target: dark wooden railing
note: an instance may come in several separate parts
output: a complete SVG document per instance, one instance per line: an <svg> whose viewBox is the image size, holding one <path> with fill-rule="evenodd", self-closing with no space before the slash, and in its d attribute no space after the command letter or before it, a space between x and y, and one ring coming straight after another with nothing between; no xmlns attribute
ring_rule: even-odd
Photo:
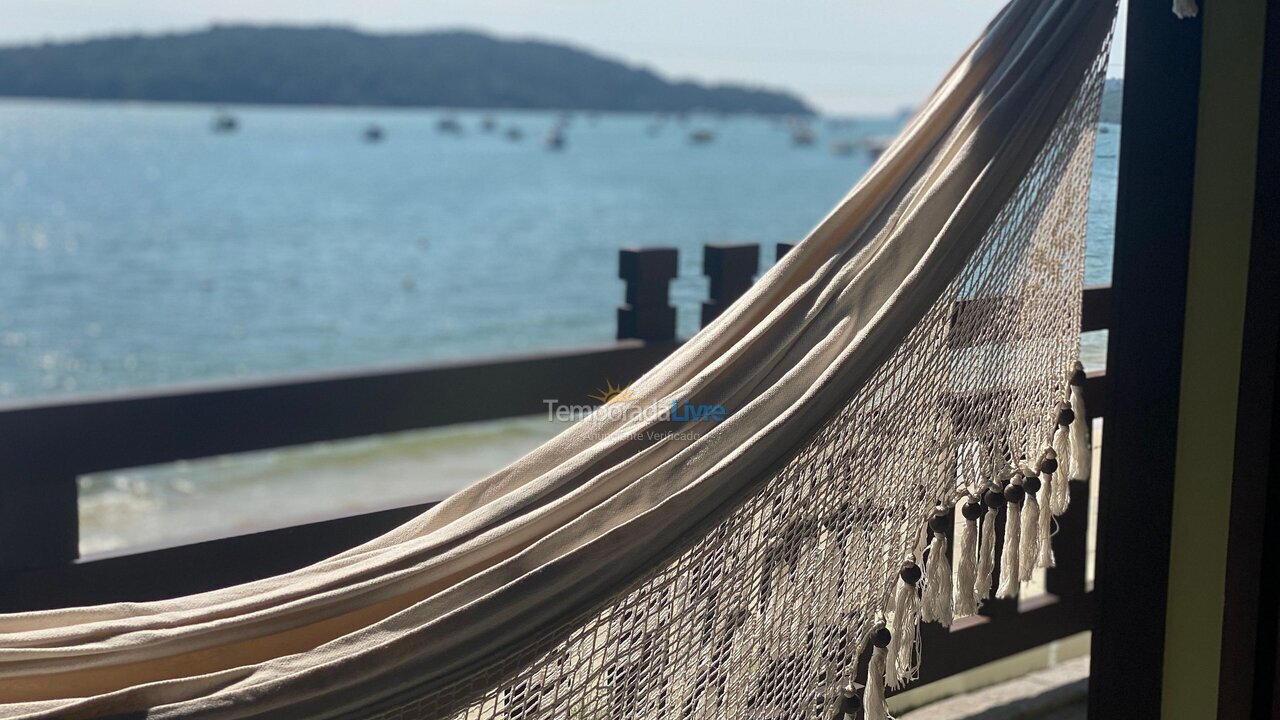
<svg viewBox="0 0 1280 720"><path fill-rule="evenodd" d="M366 372L318 374L269 380L206 384L37 403L0 409L0 572L67 565L78 558L77 477L90 473L296 445L546 412L545 399L555 398L568 403L586 403L605 381L629 383L679 345L670 341L646 342L628 340L604 347L484 361L406 366ZM0 610L5 608L3 597L13 584L0 588Z"/></svg>
<svg viewBox="0 0 1280 720"><path fill-rule="evenodd" d="M405 366L368 372L332 373L271 380L208 384L0 407L0 612L167 598L228 586L296 569L378 536L430 507L424 503L163 547L136 548L81 557L78 550L77 478L88 473L458 423L544 413L546 398L581 403L606 380L627 383L679 346L675 339L630 340L605 347L476 362ZM1090 628L1091 594L1085 580L1088 486L1072 484L1072 512L1063 517L1054 542L1058 566L1047 572L1047 593L1020 601L988 601L981 616L960 620L950 629L926 625L921 682L935 680ZM628 285L629 323L651 337L669 325L656 309L666 305L667 264L647 269L645 257L633 257L619 268ZM1110 312L1110 288L1096 287L1085 290L1082 331L1105 329ZM1085 392L1090 417L1102 417L1106 407L1102 373L1090 374ZM738 263L708 263L708 269L739 272Z"/></svg>

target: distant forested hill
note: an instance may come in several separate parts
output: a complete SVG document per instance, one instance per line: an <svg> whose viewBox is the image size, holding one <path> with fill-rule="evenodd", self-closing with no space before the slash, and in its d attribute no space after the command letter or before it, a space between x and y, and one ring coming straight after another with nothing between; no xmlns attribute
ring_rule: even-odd
<svg viewBox="0 0 1280 720"><path fill-rule="evenodd" d="M635 111L684 111L698 109L728 112L811 113L804 101L789 93L739 86L670 82L649 71L564 46L541 42L504 40L469 32L376 35L335 27L281 27L217 26L204 31L156 36L121 36L81 41L0 48L0 95L11 96L206 102L571 109Z"/></svg>

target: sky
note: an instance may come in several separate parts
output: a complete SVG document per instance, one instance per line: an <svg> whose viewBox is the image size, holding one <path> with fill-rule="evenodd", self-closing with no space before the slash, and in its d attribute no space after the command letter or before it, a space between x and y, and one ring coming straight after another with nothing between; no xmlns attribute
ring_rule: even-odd
<svg viewBox="0 0 1280 720"><path fill-rule="evenodd" d="M919 103L1003 4L1001 0L623 0L178 0L0 0L0 44L79 38L107 33L186 30L230 22L348 25L371 31L410 31L466 28L514 38L533 38L566 43L657 71L670 78L715 82L738 82L793 90L823 112L837 114L887 114ZM1112 54L1111 75L1121 75L1118 54Z"/></svg>

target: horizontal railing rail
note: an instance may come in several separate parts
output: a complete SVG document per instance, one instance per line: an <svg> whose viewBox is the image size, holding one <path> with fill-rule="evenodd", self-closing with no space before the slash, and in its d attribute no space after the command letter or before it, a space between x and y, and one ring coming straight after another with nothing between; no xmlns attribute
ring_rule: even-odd
<svg viewBox="0 0 1280 720"><path fill-rule="evenodd" d="M582 403L606 381L626 384L678 347L678 341L627 341L606 347L477 362L422 365L373 371L201 385L0 407L0 612L169 598L255 580L296 569L370 540L428 509L429 502L166 547L137 548L78 557L76 478L87 473L255 450L545 412L547 398ZM1088 484L1072 484L1073 511L1062 517L1055 539L1056 567L1046 573L1046 594L1018 601L987 601L981 615L956 622L951 629L926 625L920 682L931 681L1089 629L1093 600L1085 576ZM1110 287L1089 287L1083 297L1082 331L1105 330L1110 313ZM1102 417L1106 410L1105 377L1098 371L1090 372L1084 391L1090 418Z"/></svg>
<svg viewBox="0 0 1280 720"><path fill-rule="evenodd" d="M0 407L0 568L42 567L78 558L77 477L91 473L244 452L547 412L546 399L583 404L608 381L621 384L635 378L677 347L677 343L627 340L609 346L480 361L425 364L360 372L328 373L273 379L212 383Z"/></svg>

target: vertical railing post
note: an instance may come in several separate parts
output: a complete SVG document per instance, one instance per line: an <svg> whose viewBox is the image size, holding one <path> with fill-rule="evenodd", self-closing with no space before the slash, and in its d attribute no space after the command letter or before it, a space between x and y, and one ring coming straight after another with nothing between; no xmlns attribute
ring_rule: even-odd
<svg viewBox="0 0 1280 720"><path fill-rule="evenodd" d="M1115 221L1112 304L1107 351L1107 403L1099 489L1088 716L1094 720L1158 716L1170 689L1165 683L1167 617L1173 513L1173 492L1179 424L1192 219L1192 208L1199 193L1197 139L1202 97L1237 97L1202 94L1201 73L1203 22L1178 20L1163 3L1129 3L1124 59L1123 130L1120 141ZM1183 717L1196 714L1184 708ZM1206 628L1185 628L1192 633Z"/></svg>
<svg viewBox="0 0 1280 720"><path fill-rule="evenodd" d="M659 248L630 248L619 250L619 275L626 283L625 304L619 307L617 314L617 338L651 341L666 341L675 339L676 309L669 303L669 282L678 275L678 252L676 248L663 247Z"/></svg>
<svg viewBox="0 0 1280 720"><path fill-rule="evenodd" d="M1046 571L1045 588L1047 592L1061 598L1083 596L1086 591L1087 534L1090 496L1088 482L1074 481L1069 483L1070 510L1054 519L1058 527L1053 539L1055 566Z"/></svg>
<svg viewBox="0 0 1280 720"><path fill-rule="evenodd" d="M704 273L710 280L709 299L702 303L701 323L704 327L721 314L725 308L745 293L750 287L759 268L759 258L760 250L758 244L709 244L704 247Z"/></svg>
<svg viewBox="0 0 1280 720"><path fill-rule="evenodd" d="M27 479L8 478L0 481L0 571L16 569L64 565L78 559L78 485L75 477Z"/></svg>

